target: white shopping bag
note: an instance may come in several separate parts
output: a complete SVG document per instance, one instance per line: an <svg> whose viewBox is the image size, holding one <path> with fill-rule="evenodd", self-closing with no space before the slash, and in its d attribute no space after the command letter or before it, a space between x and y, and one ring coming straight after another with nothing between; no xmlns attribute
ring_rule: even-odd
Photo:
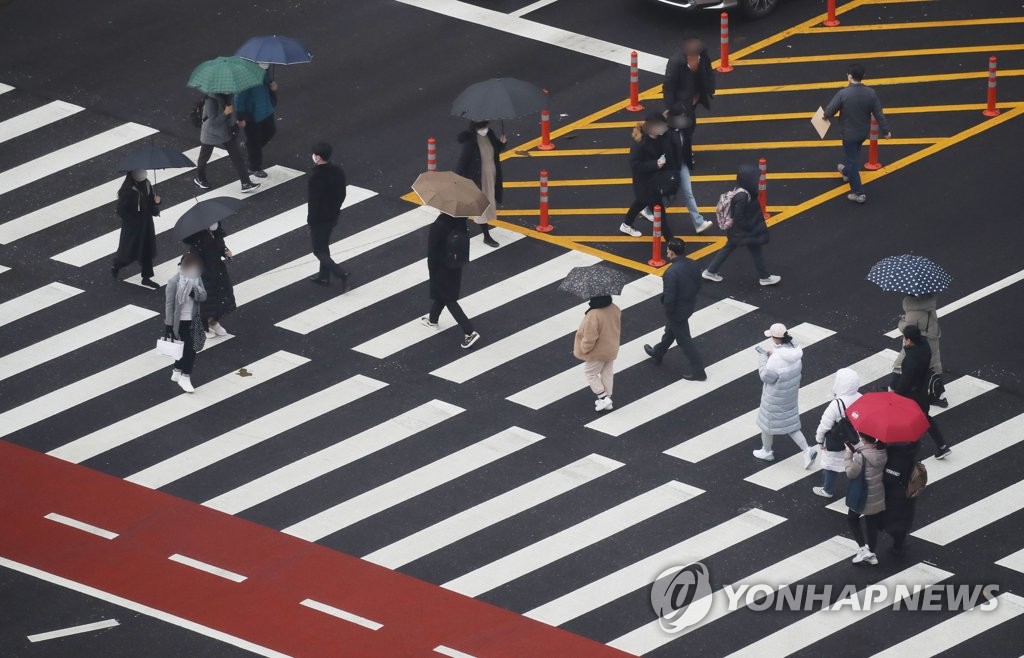
<svg viewBox="0 0 1024 658"><path fill-rule="evenodd" d="M164 338L159 338L156 343L156 349L159 354L172 358L176 361L182 359L184 345L183 341Z"/></svg>

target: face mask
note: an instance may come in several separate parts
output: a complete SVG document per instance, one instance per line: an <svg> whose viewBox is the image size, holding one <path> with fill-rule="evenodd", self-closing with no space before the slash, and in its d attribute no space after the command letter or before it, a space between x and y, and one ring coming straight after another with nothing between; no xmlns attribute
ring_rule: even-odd
<svg viewBox="0 0 1024 658"><path fill-rule="evenodd" d="M264 70L268 70L269 68L269 64L267 63L258 63L259 67Z"/></svg>
<svg viewBox="0 0 1024 658"><path fill-rule="evenodd" d="M216 231L219 227L219 222L215 222L210 226L210 230L212 231Z"/></svg>
<svg viewBox="0 0 1024 658"><path fill-rule="evenodd" d="M488 134L489 130L489 129L485 127L486 128L481 128L476 131L478 135L482 136L486 136Z"/></svg>
<svg viewBox="0 0 1024 658"><path fill-rule="evenodd" d="M131 173L132 178L137 182L141 182L147 179L147 170L133 170Z"/></svg>

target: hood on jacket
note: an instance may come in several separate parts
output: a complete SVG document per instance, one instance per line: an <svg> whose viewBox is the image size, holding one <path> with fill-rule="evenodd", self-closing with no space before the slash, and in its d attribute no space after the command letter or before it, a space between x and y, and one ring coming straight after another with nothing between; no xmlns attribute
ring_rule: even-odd
<svg viewBox="0 0 1024 658"><path fill-rule="evenodd" d="M845 397L857 393L860 386L860 379L858 373L849 368L841 368L836 372L833 393L834 397Z"/></svg>
<svg viewBox="0 0 1024 658"><path fill-rule="evenodd" d="M902 305L905 312L919 311L935 311L937 304L937 300L935 294L928 294L919 296L907 295L903 298Z"/></svg>
<svg viewBox="0 0 1024 658"><path fill-rule="evenodd" d="M740 168L737 174L736 181L737 185L745 189L754 199L757 195L760 172L757 166L748 164L743 164Z"/></svg>
<svg viewBox="0 0 1024 658"><path fill-rule="evenodd" d="M793 342L787 344L777 345L772 347L772 354L770 358L781 360L786 366L791 365L799 361L802 357L802 348Z"/></svg>
<svg viewBox="0 0 1024 658"><path fill-rule="evenodd" d="M860 452L864 458L866 462L877 468L884 466L887 460L887 454L885 449L880 444L876 447L858 446L858 452Z"/></svg>

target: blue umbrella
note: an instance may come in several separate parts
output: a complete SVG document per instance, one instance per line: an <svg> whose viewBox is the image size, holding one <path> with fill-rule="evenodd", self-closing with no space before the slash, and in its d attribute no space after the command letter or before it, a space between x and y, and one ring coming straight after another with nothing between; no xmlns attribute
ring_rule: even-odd
<svg viewBox="0 0 1024 658"><path fill-rule="evenodd" d="M236 53L238 57L259 63L288 65L292 64L307 63L311 62L312 54L297 40L287 37L273 35L271 36L259 36L250 38Z"/></svg>
<svg viewBox="0 0 1024 658"><path fill-rule="evenodd" d="M873 266L866 278L888 292L897 292L916 296L944 291L952 281L952 277L942 267L925 257L907 254L885 258Z"/></svg>

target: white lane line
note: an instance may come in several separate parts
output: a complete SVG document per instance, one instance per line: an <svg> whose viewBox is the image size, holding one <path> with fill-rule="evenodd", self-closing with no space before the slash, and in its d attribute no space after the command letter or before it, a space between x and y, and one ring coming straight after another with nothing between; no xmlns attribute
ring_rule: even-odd
<svg viewBox="0 0 1024 658"><path fill-rule="evenodd" d="M0 94L6 93L13 90L15 88L14 87L1 83L0 84Z"/></svg>
<svg viewBox="0 0 1024 658"><path fill-rule="evenodd" d="M0 414L0 427L7 436L17 431L63 412L158 371L170 368L171 362L151 349L137 356L36 398ZM207 341L204 352L231 339L231 335Z"/></svg>
<svg viewBox="0 0 1024 658"><path fill-rule="evenodd" d="M1024 614L1024 598L1010 593L1004 593L995 597L996 607L990 610L979 609L980 605L963 612L938 624L879 653L875 654L873 658L903 658L910 655L916 658L931 658L947 651L999 625Z"/></svg>
<svg viewBox="0 0 1024 658"><path fill-rule="evenodd" d="M172 398L54 449L46 454L74 463L79 463L130 442L148 433L185 418L270 380L308 362L308 358L283 351L279 351L244 367L251 373L251 377L239 377L236 370L197 388L194 394L182 393Z"/></svg>
<svg viewBox="0 0 1024 658"><path fill-rule="evenodd" d="M290 404L187 450L176 454L158 463L123 479L153 489L159 488L245 450L386 387L387 383L357 375Z"/></svg>
<svg viewBox="0 0 1024 658"><path fill-rule="evenodd" d="M756 345L752 345L705 368L709 379L703 382L681 380L657 390L590 423L586 427L616 437L642 426L744 376L757 372L758 356L754 349ZM803 322L789 331L799 345L805 348L834 335L833 331Z"/></svg>
<svg viewBox="0 0 1024 658"><path fill-rule="evenodd" d="M444 588L472 597L476 597L614 535L658 514L682 504L703 493L703 490L675 481L670 482L643 493L574 525L443 584Z"/></svg>
<svg viewBox="0 0 1024 658"><path fill-rule="evenodd" d="M839 632L881 610L890 608L897 601L897 594L909 595L916 586L927 588L955 575L924 563L919 563L879 582L885 595L881 600L858 593L856 599L864 604L852 603L847 599L841 600L829 607L818 611L730 655L729 658L775 656L791 655L831 635Z"/></svg>
<svg viewBox="0 0 1024 658"><path fill-rule="evenodd" d="M0 327L4 326L32 314L40 311L85 291L57 282L53 282L42 287L8 301L0 304Z"/></svg>
<svg viewBox="0 0 1024 658"><path fill-rule="evenodd" d="M512 427L426 465L287 527L282 532L311 541L316 541L460 477L529 446L543 439L541 435L516 427Z"/></svg>
<svg viewBox="0 0 1024 658"><path fill-rule="evenodd" d="M597 257L574 250L570 250L536 266L529 268L460 300L460 305L469 317L475 317L510 303L541 288L564 278L573 267L593 265L601 260ZM455 320L446 313L439 318L439 327L435 329L424 326L418 317L357 346L353 350L382 359L436 335L456 325Z"/></svg>
<svg viewBox="0 0 1024 658"><path fill-rule="evenodd" d="M429 277L426 259L422 259L359 286L300 312L275 324L278 327L305 335L425 282ZM485 247L482 234L470 239L470 262L500 250L526 237L522 234L494 227L491 232L499 243L499 248Z"/></svg>
<svg viewBox="0 0 1024 658"><path fill-rule="evenodd" d="M218 567L199 560L176 553L168 557L168 560L179 563L210 574L238 583L245 581L247 577L243 575Z"/></svg>
<svg viewBox="0 0 1024 658"><path fill-rule="evenodd" d="M156 133L155 129L133 123L126 123L68 146L49 153L36 159L14 167L0 173L0 195L4 194L83 162Z"/></svg>
<svg viewBox="0 0 1024 658"><path fill-rule="evenodd" d="M562 625L632 592L652 584L667 565L683 565L702 560L771 529L785 521L783 517L754 508L665 549L631 564L545 604L525 613L529 617L553 626Z"/></svg>
<svg viewBox="0 0 1024 658"><path fill-rule="evenodd" d="M206 192L195 199L191 199L162 210L160 216L153 218L156 235L170 230L182 215L199 201L217 197L225 197L246 200L302 175L300 171L280 166L272 166L265 171L269 176L261 181L261 187L253 193L243 195L240 185L237 181ZM112 254L117 250L121 230L118 228L51 257L52 259L79 267L85 266ZM231 245L231 235L227 239L227 243Z"/></svg>
<svg viewBox="0 0 1024 658"><path fill-rule="evenodd" d="M229 235L228 240L233 254L238 255L307 225L306 220L308 213L308 205L304 204L246 227ZM153 280L162 285L177 272L177 266L181 256L179 255L155 267ZM342 209L351 207L376 195L373 191L355 186L348 186L346 199ZM141 286L141 273L125 279L131 283Z"/></svg>
<svg viewBox="0 0 1024 658"><path fill-rule="evenodd" d="M452 658L476 658L475 656L452 648L445 645L439 645L433 649L433 652Z"/></svg>
<svg viewBox="0 0 1024 658"><path fill-rule="evenodd" d="M120 623L115 619L110 619L97 622L70 627L66 628L27 636L28 640L33 643L79 634L115 627Z"/></svg>
<svg viewBox="0 0 1024 658"><path fill-rule="evenodd" d="M383 624L373 621L361 616L312 599L307 598L300 602L300 605L313 609L368 629L375 631L383 627Z"/></svg>
<svg viewBox="0 0 1024 658"><path fill-rule="evenodd" d="M82 216L104 205L109 205L113 217L118 191L124 180L122 176L8 221L0 225L0 244L7 244L54 226L76 217ZM158 181L156 185L186 173L194 172L194 167L162 169L153 178ZM213 162L227 156L223 149L215 148L210 161ZM198 157L199 147L184 152L193 161Z"/></svg>
<svg viewBox="0 0 1024 658"><path fill-rule="evenodd" d="M989 285L937 309L936 313L938 317L943 317L970 304L995 293L1009 286L1024 280L1024 270L1021 270ZM896 338L900 336L900 332L897 328L885 334L887 337Z"/></svg>
<svg viewBox="0 0 1024 658"><path fill-rule="evenodd" d="M1024 573L1024 548L995 562L995 564L1010 569L1023 573Z"/></svg>
<svg viewBox="0 0 1024 658"><path fill-rule="evenodd" d="M582 363L509 396L508 400L535 410L541 409L578 391L588 388L583 373L584 365ZM729 298L720 301L696 311L689 320L691 335L695 337L711 331L758 308ZM643 349L644 345L659 341L664 330L660 328L622 345L615 361L615 372L620 373L629 368L649 360Z"/></svg>
<svg viewBox="0 0 1024 658"><path fill-rule="evenodd" d="M0 265L0 274L10 270L10 268L6 266Z"/></svg>
<svg viewBox="0 0 1024 658"><path fill-rule="evenodd" d="M564 467L535 479L468 509L447 517L431 526L395 542L363 557L367 561L392 569L396 569L529 509L550 500L622 467L623 463L595 454L591 454Z"/></svg>
<svg viewBox="0 0 1024 658"><path fill-rule="evenodd" d="M9 378L93 343L156 316L157 312L132 305L128 305L44 339L0 358L0 381Z"/></svg>
<svg viewBox="0 0 1024 658"><path fill-rule="evenodd" d="M456 0L397 0L405 4L514 35L626 66L630 64L630 52L634 49L522 18ZM639 69L663 75L667 64L667 58L639 51Z"/></svg>
<svg viewBox="0 0 1024 658"><path fill-rule="evenodd" d="M331 245L331 255L337 262L353 258L431 224L437 218L437 211L423 206L418 207L336 242ZM279 290L314 274L319 266L318 260L310 254L236 284L234 288L236 302L239 306Z"/></svg>
<svg viewBox="0 0 1024 658"><path fill-rule="evenodd" d="M852 540L841 537L834 537L800 552L742 579L733 584L734 591L741 585L753 586L767 584L780 590L806 579L812 575L844 560L850 559L858 549ZM665 633L658 621L652 621L607 643L611 646L634 655L644 655L687 634L721 619L732 612L729 607L725 589L721 588L712 593L711 609L701 621L672 634Z"/></svg>
<svg viewBox="0 0 1024 658"><path fill-rule="evenodd" d="M91 524L74 519L58 513L48 513L43 517L49 520L95 535L108 540L112 540L118 537L118 533L112 532Z"/></svg>
<svg viewBox="0 0 1024 658"><path fill-rule="evenodd" d="M509 16L517 17L521 17L527 14L540 9L549 5L553 4L558 0L538 0L518 10L509 13Z"/></svg>
<svg viewBox="0 0 1024 658"><path fill-rule="evenodd" d="M342 467L428 429L463 412L462 408L437 400L433 400L321 450L286 465L205 502L205 506L231 514L236 514Z"/></svg>
<svg viewBox="0 0 1024 658"><path fill-rule="evenodd" d="M508 336L475 349L471 353L435 370L431 374L456 383L463 383L509 362L568 334L574 334L587 308L586 303L566 310ZM634 305L661 294L662 284L660 277L647 275L626 285L621 296L614 301L624 311Z"/></svg>
<svg viewBox="0 0 1024 658"><path fill-rule="evenodd" d="M1024 479L1013 485L986 497L913 532L912 536L943 546L947 545L1021 510L1024 509Z"/></svg>
<svg viewBox="0 0 1024 658"><path fill-rule="evenodd" d="M267 658L291 658L287 655L223 632L142 604L38 569L0 556L0 566L4 567L127 609L231 645Z"/></svg>
<svg viewBox="0 0 1024 658"><path fill-rule="evenodd" d="M11 118L0 122L0 143L4 142L60 120L84 110L82 107L58 100L47 104Z"/></svg>

